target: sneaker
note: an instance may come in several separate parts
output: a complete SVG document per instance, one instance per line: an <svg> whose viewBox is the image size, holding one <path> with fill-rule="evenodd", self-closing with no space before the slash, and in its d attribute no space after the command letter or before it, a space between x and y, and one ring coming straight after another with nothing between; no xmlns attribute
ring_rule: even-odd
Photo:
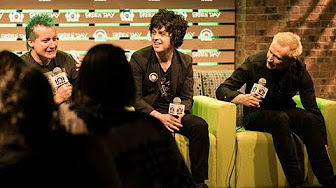
<svg viewBox="0 0 336 188"><path fill-rule="evenodd" d="M210 188L206 185L208 184L202 183L196 183L195 188Z"/></svg>

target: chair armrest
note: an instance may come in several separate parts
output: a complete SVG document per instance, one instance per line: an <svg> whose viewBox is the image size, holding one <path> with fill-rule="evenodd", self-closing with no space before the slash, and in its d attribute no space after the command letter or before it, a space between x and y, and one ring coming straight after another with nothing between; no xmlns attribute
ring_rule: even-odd
<svg viewBox="0 0 336 188"><path fill-rule="evenodd" d="M221 101L216 99L204 96L194 96L194 103L192 109L192 114L201 117L208 123L209 129L209 133L213 134L216 138L217 158L217 167L224 169L219 171L218 172L217 177L220 177L220 185L227 185L234 161L235 156L236 132L235 130L236 126L236 105L232 103L228 102Z"/></svg>
<svg viewBox="0 0 336 188"><path fill-rule="evenodd" d="M333 162L334 171L336 171L336 102L334 101L329 100L320 98L316 98L317 105L321 112L325 120L326 127L328 139L328 149L331 160L332 164ZM296 103L297 103L297 107L303 108L299 96L294 96L293 98Z"/></svg>

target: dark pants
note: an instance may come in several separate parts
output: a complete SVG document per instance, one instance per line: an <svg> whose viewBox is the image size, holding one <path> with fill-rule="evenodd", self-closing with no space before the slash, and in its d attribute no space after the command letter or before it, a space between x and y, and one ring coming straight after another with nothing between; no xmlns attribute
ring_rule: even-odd
<svg viewBox="0 0 336 188"><path fill-rule="evenodd" d="M306 147L310 163L314 173L317 178L322 185L328 185L334 177L333 172L333 168L329 158L325 147L326 143L326 131L324 123L320 122L314 114L301 109L296 108L284 111L268 110L262 110L248 114L245 120L247 124L245 128L248 130L267 132L272 134L274 146L289 184L292 186L303 184L303 169L301 169L296 154L295 146L292 133L295 133L302 140Z"/></svg>
<svg viewBox="0 0 336 188"><path fill-rule="evenodd" d="M186 114L181 120L181 123L183 126L177 133L181 134L189 139L189 153L191 165L191 172L193 177L196 182L200 182L208 179L208 166L209 146L209 142L208 125L205 120L199 117L190 114Z"/></svg>

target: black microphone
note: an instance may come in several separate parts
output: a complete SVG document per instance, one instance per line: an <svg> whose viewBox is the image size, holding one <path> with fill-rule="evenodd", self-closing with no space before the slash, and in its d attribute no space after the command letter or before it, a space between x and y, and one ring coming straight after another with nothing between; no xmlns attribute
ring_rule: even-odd
<svg viewBox="0 0 336 188"><path fill-rule="evenodd" d="M252 93L263 98L265 98L268 91L268 88L264 87L266 84L266 79L264 78L260 78L258 82L259 83L255 83L252 88L250 93Z"/></svg>
<svg viewBox="0 0 336 188"><path fill-rule="evenodd" d="M181 99L179 97L175 97L173 100L173 103L170 103L169 106L169 111L168 113L176 117L177 118L179 117L177 116L182 116L184 113L185 109L185 105L181 104Z"/></svg>

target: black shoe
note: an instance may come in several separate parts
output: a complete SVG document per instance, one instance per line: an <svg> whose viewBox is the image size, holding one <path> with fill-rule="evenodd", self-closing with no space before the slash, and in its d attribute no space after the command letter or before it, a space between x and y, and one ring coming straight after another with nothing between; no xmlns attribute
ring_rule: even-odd
<svg viewBox="0 0 336 188"><path fill-rule="evenodd" d="M332 178L327 182L324 184L323 184L321 188L336 188L336 175L334 175L333 178Z"/></svg>
<svg viewBox="0 0 336 188"><path fill-rule="evenodd" d="M210 188L206 185L208 184L202 183L196 183L195 186L195 188Z"/></svg>
<svg viewBox="0 0 336 188"><path fill-rule="evenodd" d="M306 188L306 186L302 185L298 185L293 187L291 188Z"/></svg>

